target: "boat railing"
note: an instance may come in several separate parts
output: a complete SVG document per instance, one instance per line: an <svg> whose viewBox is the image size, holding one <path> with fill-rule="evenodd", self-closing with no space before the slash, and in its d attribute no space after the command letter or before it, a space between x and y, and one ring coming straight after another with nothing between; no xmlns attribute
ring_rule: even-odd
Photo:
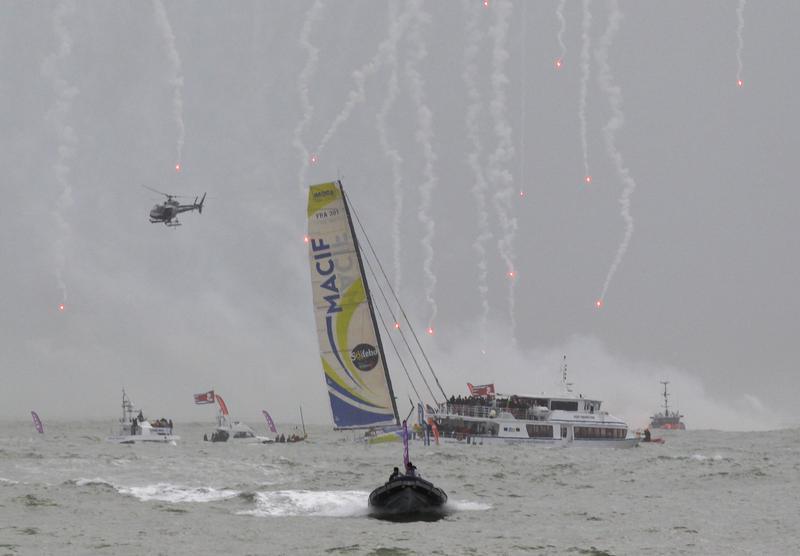
<svg viewBox="0 0 800 556"><path fill-rule="evenodd" d="M439 413L477 418L496 418L502 413L509 413L516 419L522 420L535 419L529 413L528 408L519 408L497 407L486 405L460 404L448 402L439 404Z"/></svg>

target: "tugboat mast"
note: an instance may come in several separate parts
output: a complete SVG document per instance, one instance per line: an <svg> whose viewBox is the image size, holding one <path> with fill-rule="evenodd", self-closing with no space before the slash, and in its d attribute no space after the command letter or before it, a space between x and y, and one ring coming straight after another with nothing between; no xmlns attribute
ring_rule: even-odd
<svg viewBox="0 0 800 556"><path fill-rule="evenodd" d="M660 381L664 386L664 391L663 395L664 399L664 406L665 410L664 412L664 416L667 417L669 416L668 404L668 400L667 385L670 381Z"/></svg>

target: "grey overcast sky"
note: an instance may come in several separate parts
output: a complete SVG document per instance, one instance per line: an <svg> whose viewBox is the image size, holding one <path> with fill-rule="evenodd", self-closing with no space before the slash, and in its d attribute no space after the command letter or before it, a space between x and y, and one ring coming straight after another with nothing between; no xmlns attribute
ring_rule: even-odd
<svg viewBox="0 0 800 556"><path fill-rule="evenodd" d="M116 416L122 386L148 412L184 420L212 420L211 408L192 405L192 394L216 387L237 417L256 422L265 407L280 421L296 420L299 403L312 423L331 423L317 349L304 233L307 184L342 178L448 392L466 393L465 383L495 382L500 392L553 390L564 352L578 392L605 400L607 409L641 427L660 402L658 380L668 380L688 426L743 429L796 425L800 264L797 102L800 1L749 1L738 18L739 1L591 1L585 33L583 2L531 1L354 1L170 2L1 2L0 7L0 257L0 368L3 418L25 418L33 408L45 419ZM187 214L175 230L147 221L158 196L140 186L191 196L208 192L204 214ZM627 188L633 232L599 309L595 306L628 227L620 200ZM592 183L585 183L580 104L584 70L586 150ZM408 383L390 356L389 363L403 409ZM513 294L509 287L507 260L513 260ZM424 333L436 307L433 337Z"/></svg>

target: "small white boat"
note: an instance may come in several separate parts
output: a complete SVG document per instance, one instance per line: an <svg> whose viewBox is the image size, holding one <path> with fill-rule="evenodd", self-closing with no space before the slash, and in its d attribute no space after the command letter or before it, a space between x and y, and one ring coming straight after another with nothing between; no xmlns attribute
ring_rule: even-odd
<svg viewBox="0 0 800 556"><path fill-rule="evenodd" d="M244 423L231 420L228 411L227 406L222 398L219 394L215 394L215 400L218 404L219 410L217 417L217 426L210 436L204 434L204 440L214 442L226 442L230 439L236 443L257 444L266 444L275 442L272 438L256 435L253 429Z"/></svg>
<svg viewBox="0 0 800 556"><path fill-rule="evenodd" d="M171 420L166 423L159 421L150 422L144 418L141 410L136 411L133 405L123 389L122 396L122 416L118 424L119 430L118 434L107 437L106 441L119 444L152 443L168 443L175 444L180 437L173 434Z"/></svg>

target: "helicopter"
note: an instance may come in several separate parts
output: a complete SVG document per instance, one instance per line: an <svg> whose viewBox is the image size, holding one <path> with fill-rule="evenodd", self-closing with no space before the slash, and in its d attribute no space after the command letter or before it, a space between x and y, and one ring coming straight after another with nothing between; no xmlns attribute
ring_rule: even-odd
<svg viewBox="0 0 800 556"><path fill-rule="evenodd" d="M142 186L147 189L165 196L167 200L160 204L156 204L149 213L150 223L163 223L169 227L173 227L182 225L177 218L178 214L191 211L196 209L201 214L204 202L206 196L205 192L198 202L198 197L195 197L194 202L190 204L181 204L176 199L184 196L169 194L159 191L147 186Z"/></svg>

